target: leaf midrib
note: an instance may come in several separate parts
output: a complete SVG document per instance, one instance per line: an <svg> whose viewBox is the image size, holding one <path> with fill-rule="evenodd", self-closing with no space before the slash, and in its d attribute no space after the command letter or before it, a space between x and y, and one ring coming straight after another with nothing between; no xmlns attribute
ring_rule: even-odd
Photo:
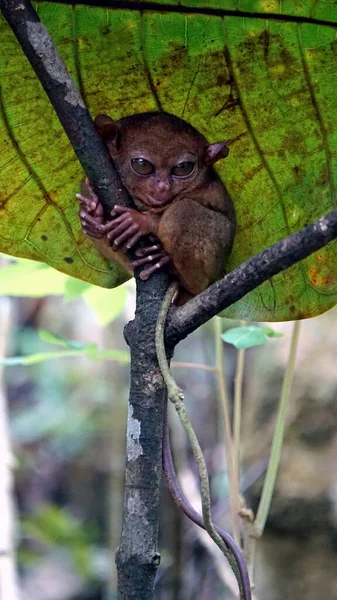
<svg viewBox="0 0 337 600"><path fill-rule="evenodd" d="M102 7L108 9L121 9L133 11L148 11L166 13L172 13L195 14L218 17L227 17L229 16L248 19L273 20L283 22L303 23L326 26L337 29L337 21L332 21L311 17L269 12L257 12L228 9L223 9L203 7L195 7L187 6L182 2L177 5L172 5L168 3L162 4L155 2L148 1L140 2L135 2L128 0L85 0L80 3L86 6L93 6ZM77 3L77 0L48 0L55 3L73 5Z"/></svg>

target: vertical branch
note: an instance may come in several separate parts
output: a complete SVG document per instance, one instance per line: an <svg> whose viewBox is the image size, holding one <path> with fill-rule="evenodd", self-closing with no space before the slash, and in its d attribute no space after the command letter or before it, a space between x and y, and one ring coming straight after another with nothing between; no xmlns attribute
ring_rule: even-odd
<svg viewBox="0 0 337 600"><path fill-rule="evenodd" d="M164 384L157 362L155 347L155 326L158 312L168 284L168 276L161 273L152 275L150 282L137 281L137 308L135 320L126 328L126 337L131 349L131 380L127 444L124 515L122 538L116 557L118 572L118 587L121 598L129 600L150 600L153 596L154 578L160 559L157 549L161 471L161 446L164 407ZM94 128L92 121L80 95L55 48L47 31L28 0L0 0L0 8L12 29L50 99L80 161L107 213L114 204L130 206L130 198L122 185L106 148Z"/></svg>
<svg viewBox="0 0 337 600"><path fill-rule="evenodd" d="M121 184L119 176L110 157L109 153L102 140L96 131L89 113L80 94L55 47L47 30L28 0L0 0L0 9L12 29L54 108L61 123L85 172L88 176L105 209L107 215L115 203L126 206L132 206L131 200L126 190Z"/></svg>
<svg viewBox="0 0 337 600"><path fill-rule="evenodd" d="M121 541L116 557L118 573L118 590L122 600L149 600L153 599L154 579L160 560L157 545L159 521L163 423L164 411L164 397L165 385L158 364L155 343L155 327L158 314L167 286L168 277L163 272L151 276L151 283L137 280L137 303L135 319L125 327L125 337L131 351L131 382L128 413L127 446L123 526Z"/></svg>

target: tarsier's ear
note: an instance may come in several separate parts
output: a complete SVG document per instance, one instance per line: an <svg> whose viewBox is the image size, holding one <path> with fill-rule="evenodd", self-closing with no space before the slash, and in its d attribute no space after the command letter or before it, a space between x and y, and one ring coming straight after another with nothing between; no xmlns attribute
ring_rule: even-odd
<svg viewBox="0 0 337 600"><path fill-rule="evenodd" d="M216 142L209 145L206 150L205 161L208 166L215 164L219 160L227 157L229 153L229 149L226 142Z"/></svg>
<svg viewBox="0 0 337 600"><path fill-rule="evenodd" d="M94 121L95 127L98 132L105 142L109 149L112 154L116 153L118 151L120 144L120 130L117 122L107 115L103 114L100 114L95 117Z"/></svg>

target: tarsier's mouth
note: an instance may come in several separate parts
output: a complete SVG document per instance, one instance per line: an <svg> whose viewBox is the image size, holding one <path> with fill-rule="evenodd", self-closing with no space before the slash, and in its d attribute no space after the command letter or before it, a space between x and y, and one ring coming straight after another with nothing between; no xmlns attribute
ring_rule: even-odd
<svg viewBox="0 0 337 600"><path fill-rule="evenodd" d="M168 204L172 203L173 199L173 197L172 196L168 196L164 198L160 198L160 199L154 197L147 194L144 200L145 200L146 205L154 209L158 208L159 209L168 205Z"/></svg>

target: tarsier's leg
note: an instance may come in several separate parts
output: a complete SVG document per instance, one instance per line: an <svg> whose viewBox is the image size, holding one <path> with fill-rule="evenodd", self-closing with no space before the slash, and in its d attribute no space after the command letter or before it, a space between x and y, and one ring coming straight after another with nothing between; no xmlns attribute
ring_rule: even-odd
<svg viewBox="0 0 337 600"><path fill-rule="evenodd" d="M163 215L158 230L158 236L168 254L172 256L173 266L183 287L193 295L200 293L213 282L222 277L224 272L224 264L229 254L234 234L234 225L225 214L221 213L190 199L186 199L169 206Z"/></svg>
<svg viewBox="0 0 337 600"><path fill-rule="evenodd" d="M135 210L119 206L115 206L111 212L112 220L104 223L103 208L92 188L87 177L82 187L82 193L75 196L80 200L79 216L81 221L83 232L95 239L100 239L105 238L107 245L111 246L113 251L125 253L137 243L141 237L147 234L151 224L147 222L147 216ZM141 270L140 277L145 280L148 279L151 274L169 262L170 258L164 250L156 237L152 235L149 237L151 245L144 246L136 251L136 259L128 263L131 269L144 265L148 267Z"/></svg>

